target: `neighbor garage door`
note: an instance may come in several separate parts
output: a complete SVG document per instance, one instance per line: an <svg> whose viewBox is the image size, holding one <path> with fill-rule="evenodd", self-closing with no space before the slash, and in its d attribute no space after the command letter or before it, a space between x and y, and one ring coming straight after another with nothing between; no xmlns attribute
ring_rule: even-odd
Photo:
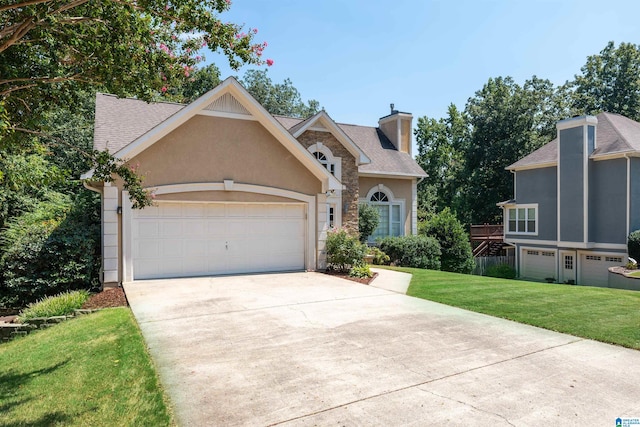
<svg viewBox="0 0 640 427"><path fill-rule="evenodd" d="M301 270L305 264L305 208L303 204L185 203L160 203L156 206L148 207L142 210L133 210L131 220L133 279L166 278L238 273Z"/></svg>
<svg viewBox="0 0 640 427"><path fill-rule="evenodd" d="M541 280L552 277L555 278L556 274L556 267L555 252L539 250L522 250L522 269L520 275L523 278Z"/></svg>
<svg viewBox="0 0 640 427"><path fill-rule="evenodd" d="M620 255L595 255L581 254L581 274L579 284L583 285L600 286L604 287L608 286L608 268L610 267L623 265L623 257Z"/></svg>

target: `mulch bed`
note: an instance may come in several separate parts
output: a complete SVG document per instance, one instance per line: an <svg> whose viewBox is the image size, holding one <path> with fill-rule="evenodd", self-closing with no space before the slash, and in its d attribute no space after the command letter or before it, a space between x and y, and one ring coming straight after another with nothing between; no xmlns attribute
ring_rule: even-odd
<svg viewBox="0 0 640 427"><path fill-rule="evenodd" d="M373 276L370 278L363 278L351 277L346 273L333 270L326 270L324 273L329 275L338 277L356 282L363 284L368 285L378 276L378 273L373 273Z"/></svg>
<svg viewBox="0 0 640 427"><path fill-rule="evenodd" d="M127 306L128 304L122 287L106 289L99 293L93 295L83 304L82 309L96 309L103 308Z"/></svg>

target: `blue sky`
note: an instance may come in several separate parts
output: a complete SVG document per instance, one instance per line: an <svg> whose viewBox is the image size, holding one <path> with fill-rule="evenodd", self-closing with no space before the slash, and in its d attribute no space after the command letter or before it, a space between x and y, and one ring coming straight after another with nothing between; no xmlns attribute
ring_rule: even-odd
<svg viewBox="0 0 640 427"><path fill-rule="evenodd" d="M389 104L393 102L398 110L413 113L415 126L418 117L443 117L450 102L463 109L467 100L491 77L512 76L520 85L534 74L560 85L573 77L585 63L587 56L599 53L609 41L640 43L640 0L579 1L521 0L413 0L378 1L374 0L323 0L314 2L303 0L233 0L231 10L222 15L222 19L258 29L257 41L268 41L265 57L275 61L268 75L275 83L290 78L305 100L316 99L336 122L375 126L379 117L389 114ZM232 71L223 57L209 52L206 62L215 62L224 76L243 75L248 66Z"/></svg>

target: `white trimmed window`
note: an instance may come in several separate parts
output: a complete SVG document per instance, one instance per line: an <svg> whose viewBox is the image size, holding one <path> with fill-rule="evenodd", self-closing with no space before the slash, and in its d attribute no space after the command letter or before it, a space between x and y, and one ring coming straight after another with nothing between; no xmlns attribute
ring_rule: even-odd
<svg viewBox="0 0 640 427"><path fill-rule="evenodd" d="M519 206L511 207L507 209L507 233L512 234L526 234L537 235L538 231L538 222L537 205L523 205Z"/></svg>
<svg viewBox="0 0 640 427"><path fill-rule="evenodd" d="M393 195L389 189L383 186L378 186L373 188L367 196L366 203L376 208L379 213L379 224L368 240L374 243L376 239L391 236L400 236L404 235L403 219L404 215L404 200L398 200L394 199Z"/></svg>
<svg viewBox="0 0 640 427"><path fill-rule="evenodd" d="M330 149L325 145L320 142L317 142L309 147L308 150L329 172L337 178L341 180L341 158L337 157L334 157Z"/></svg>

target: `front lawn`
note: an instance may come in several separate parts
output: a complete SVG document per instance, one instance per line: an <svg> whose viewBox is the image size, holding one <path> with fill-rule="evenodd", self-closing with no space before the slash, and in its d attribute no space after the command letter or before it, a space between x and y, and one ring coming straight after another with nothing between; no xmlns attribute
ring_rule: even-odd
<svg viewBox="0 0 640 427"><path fill-rule="evenodd" d="M396 268L413 275L407 294L457 307L577 336L637 349L640 349L640 292L601 288L564 285L501 279L410 268Z"/></svg>
<svg viewBox="0 0 640 427"><path fill-rule="evenodd" d="M157 378L140 333L129 308L112 308L64 322L50 328L0 345L0 426L21 426L57 425L72 426L131 425L166 426L174 424L167 408Z"/></svg>

